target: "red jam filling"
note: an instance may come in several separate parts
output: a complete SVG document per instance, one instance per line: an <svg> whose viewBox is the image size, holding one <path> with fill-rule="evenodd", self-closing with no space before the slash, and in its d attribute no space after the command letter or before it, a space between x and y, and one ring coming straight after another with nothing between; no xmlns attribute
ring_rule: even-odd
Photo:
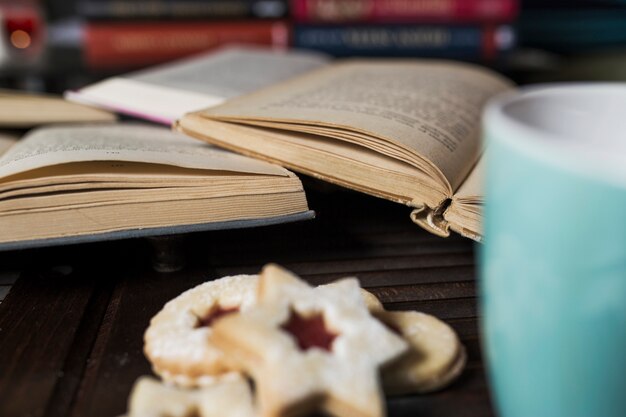
<svg viewBox="0 0 626 417"><path fill-rule="evenodd" d="M305 351L311 348L316 347L330 352L334 339L339 335L331 332L326 328L323 315L319 313L311 315L303 316L291 309L290 317L287 322L280 327L292 336L296 341L301 351Z"/></svg>
<svg viewBox="0 0 626 417"><path fill-rule="evenodd" d="M202 327L210 327L214 321L220 318L229 314L235 313L239 311L239 307L234 307L224 308L220 306L216 306L211 309L206 315L202 317L198 317L198 322L195 328Z"/></svg>

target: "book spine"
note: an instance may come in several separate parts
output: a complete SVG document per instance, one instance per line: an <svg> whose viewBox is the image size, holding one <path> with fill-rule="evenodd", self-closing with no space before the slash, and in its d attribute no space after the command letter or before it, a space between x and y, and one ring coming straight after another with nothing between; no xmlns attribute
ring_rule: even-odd
<svg viewBox="0 0 626 417"><path fill-rule="evenodd" d="M519 10L519 0L352 0L348 1L340 0L291 0L291 14L298 22L319 23L362 22L382 23L435 22L458 23L481 22L507 22L515 19Z"/></svg>
<svg viewBox="0 0 626 417"><path fill-rule="evenodd" d="M85 31L85 63L89 68L99 70L136 68L159 63L208 50L231 43L268 45L285 48L289 45L289 29L286 23L281 21L258 21L254 22L202 22L170 23L166 22L154 23L89 23Z"/></svg>
<svg viewBox="0 0 626 417"><path fill-rule="evenodd" d="M208 18L219 19L232 19L252 17L259 18L282 18L288 14L288 0L136 0L132 1L122 0L80 0L77 6L80 15L91 20L102 20L107 19L122 20L127 19L131 20L140 19L189 19Z"/></svg>
<svg viewBox="0 0 626 417"><path fill-rule="evenodd" d="M456 26L434 25L421 26L395 25L327 26L314 26L296 25L293 36L294 47L318 50L336 56L416 56L474 60L489 60L495 58L499 53L512 48L514 41L512 29L508 26Z"/></svg>

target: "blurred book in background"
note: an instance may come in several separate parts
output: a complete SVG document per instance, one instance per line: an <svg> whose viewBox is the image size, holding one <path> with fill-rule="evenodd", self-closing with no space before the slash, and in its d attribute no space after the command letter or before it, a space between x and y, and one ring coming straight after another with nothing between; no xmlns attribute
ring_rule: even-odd
<svg viewBox="0 0 626 417"><path fill-rule="evenodd" d="M179 1L169 0L131 1L109 0L80 0L77 6L78 13L86 20L84 31L84 64L92 70L109 71L139 68L172 60L233 43L244 44L270 45L283 49L288 48L289 32L286 22L278 19L287 14L287 0L187 0Z"/></svg>
<svg viewBox="0 0 626 417"><path fill-rule="evenodd" d="M587 5L576 8L558 3L547 2L541 6L534 7L528 6L520 16L519 27L520 41L524 46L538 48L557 53L568 54L586 52L596 50L626 46L626 2L612 2L613 6L607 6L608 2L595 2L594 6L589 6L592 2L582 2Z"/></svg>
<svg viewBox="0 0 626 417"><path fill-rule="evenodd" d="M400 56L417 57L432 57L476 61L492 61L503 52L509 51L513 47L515 38L512 28L507 25L498 26L484 25L445 25L369 24L367 25L338 25L334 26L316 25L296 25L293 37L293 47L321 51L338 57L353 56L396 57Z"/></svg>
<svg viewBox="0 0 626 417"><path fill-rule="evenodd" d="M85 47L84 57L86 65L91 69L105 70L138 68L173 60L233 43L242 44L270 45L285 50L288 46L289 33L287 26L284 22L258 20L249 22L225 21L205 22L88 22L84 35Z"/></svg>
<svg viewBox="0 0 626 417"><path fill-rule="evenodd" d="M78 10L81 15L89 19L190 19L209 18L213 19L264 18L282 18L286 16L288 11L287 0L136 0L132 1L124 0L80 0L78 4Z"/></svg>
<svg viewBox="0 0 626 417"><path fill-rule="evenodd" d="M433 57L488 62L492 61L515 46L515 35L511 23L517 16L518 0L442 0L438 1L376 0L292 0L291 5L294 21L293 46L318 50L337 56L392 56Z"/></svg>
<svg viewBox="0 0 626 417"><path fill-rule="evenodd" d="M355 22L394 23L401 22L408 23L417 21L424 22L473 22L482 21L509 22L516 18L518 10L518 0L364 0L292 0L292 15L296 21L307 23L342 23Z"/></svg>

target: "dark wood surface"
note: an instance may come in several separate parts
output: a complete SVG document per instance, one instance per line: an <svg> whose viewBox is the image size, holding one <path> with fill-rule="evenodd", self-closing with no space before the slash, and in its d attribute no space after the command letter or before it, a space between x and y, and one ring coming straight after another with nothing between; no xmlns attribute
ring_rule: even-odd
<svg viewBox="0 0 626 417"><path fill-rule="evenodd" d="M150 367L142 353L142 335L150 319L169 299L202 282L227 275L258 272L266 262L277 262L292 270L313 284L322 284L344 276L358 276L363 286L377 295L389 310L418 310L436 315L454 327L468 350L469 360L463 375L451 386L437 393L389 398L388 416L487 417L493 415L486 383L478 334L474 250L472 242L458 236L442 239L424 232L409 221L409 208L354 193L318 190L309 193L310 206L319 213L314 221L253 229L195 234L186 238L187 267L179 272L164 274L151 269L151 246L145 239L4 253L0 253L0 269L8 271L20 270L22 274L0 306L0 417L112 417L124 413L130 388L138 376L150 373Z"/></svg>

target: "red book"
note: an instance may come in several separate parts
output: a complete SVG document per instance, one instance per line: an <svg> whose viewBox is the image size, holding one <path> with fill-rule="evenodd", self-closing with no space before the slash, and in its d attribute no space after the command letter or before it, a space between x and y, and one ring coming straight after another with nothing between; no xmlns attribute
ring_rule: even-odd
<svg viewBox="0 0 626 417"><path fill-rule="evenodd" d="M298 22L321 23L343 23L347 22L390 23L443 22L450 23L489 22L505 22L512 21L517 16L519 5L519 0L291 0L292 15Z"/></svg>
<svg viewBox="0 0 626 417"><path fill-rule="evenodd" d="M167 61L219 47L230 43L272 45L286 49L289 41L289 28L285 22L277 21L257 21L253 22L183 22L131 23L88 23L85 32L85 60L88 67L100 70L137 68Z"/></svg>

